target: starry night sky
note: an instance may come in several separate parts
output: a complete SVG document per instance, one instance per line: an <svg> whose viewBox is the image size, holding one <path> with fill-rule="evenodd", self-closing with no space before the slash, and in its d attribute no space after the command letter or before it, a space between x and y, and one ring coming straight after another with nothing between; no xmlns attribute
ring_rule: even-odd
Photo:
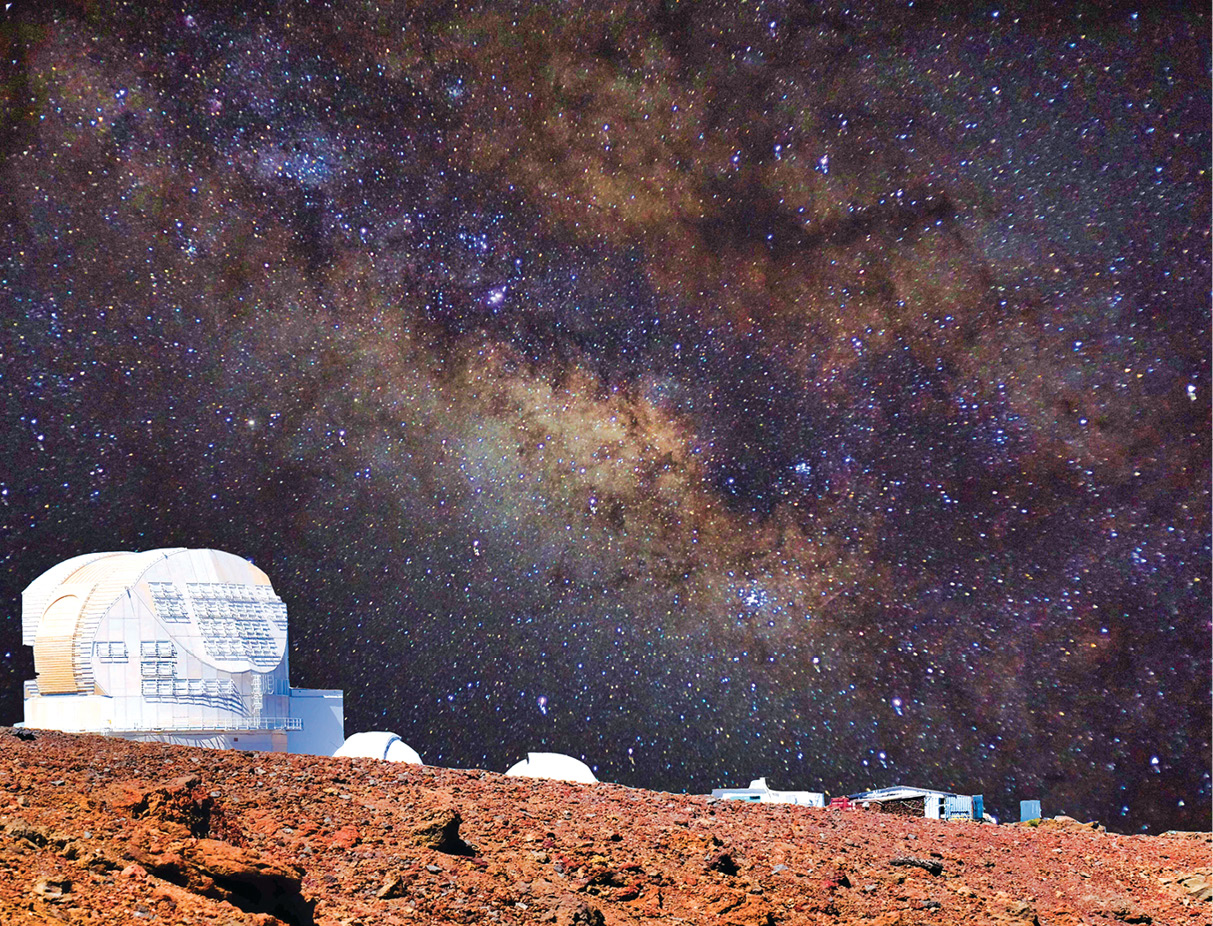
<svg viewBox="0 0 1213 926"><path fill-rule="evenodd" d="M1210 24L1207 6L765 2L504 3L38 4L15 0L0 30L0 559L0 722L20 720L20 679L32 677L32 654L20 646L20 589L53 563L84 551L206 545L249 557L267 571L290 611L293 684L345 688L347 730L393 729L434 764L502 770L532 748L584 755L605 780L684 792L769 778L773 787L851 791L901 782L986 795L986 808L1016 820L1020 798L1127 832L1210 826Z"/></svg>

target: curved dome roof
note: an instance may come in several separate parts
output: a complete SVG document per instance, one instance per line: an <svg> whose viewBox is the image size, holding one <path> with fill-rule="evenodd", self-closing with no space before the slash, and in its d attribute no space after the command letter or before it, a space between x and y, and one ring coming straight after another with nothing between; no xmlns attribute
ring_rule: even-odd
<svg viewBox="0 0 1213 926"><path fill-rule="evenodd" d="M597 779L590 768L578 759L558 753L528 753L528 757L512 766L505 774L508 776L553 779L584 783L598 783Z"/></svg>
<svg viewBox="0 0 1213 926"><path fill-rule="evenodd" d="M334 757L369 758L422 765L423 763L418 753L402 741L398 735L384 731L371 731L352 734L334 754Z"/></svg>
<svg viewBox="0 0 1213 926"><path fill-rule="evenodd" d="M126 556L131 554L119 552L100 552L76 556L55 565L34 579L22 592L23 612L23 645L34 646L39 620L58 592L60 587L71 575L89 564L101 559Z"/></svg>

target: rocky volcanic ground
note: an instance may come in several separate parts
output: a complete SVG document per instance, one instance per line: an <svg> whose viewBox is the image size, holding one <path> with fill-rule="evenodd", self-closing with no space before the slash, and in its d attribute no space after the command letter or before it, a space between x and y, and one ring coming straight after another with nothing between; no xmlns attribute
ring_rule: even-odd
<svg viewBox="0 0 1213 926"><path fill-rule="evenodd" d="M1038 827L946 823L881 814L742 804L600 784L591 786L508 778L494 773L291 755L205 750L45 732L0 729L0 923L257 923L388 924L405 923L706 924L1020 924L1209 923L1211 835L1118 836L1078 822L1048 822Z"/></svg>

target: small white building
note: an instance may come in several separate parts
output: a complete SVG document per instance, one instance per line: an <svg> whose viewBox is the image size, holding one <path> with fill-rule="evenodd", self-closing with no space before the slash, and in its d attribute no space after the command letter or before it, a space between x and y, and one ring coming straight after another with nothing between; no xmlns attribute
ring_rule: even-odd
<svg viewBox="0 0 1213 926"><path fill-rule="evenodd" d="M33 647L36 679L24 683L25 726L210 747L331 755L343 742L343 694L337 690L294 689L288 684L287 611L264 572L238 556L218 551L176 548L137 552L106 552L75 557L56 565L33 581L22 593L23 644Z"/></svg>
<svg viewBox="0 0 1213 926"><path fill-rule="evenodd" d="M365 758L422 765L423 763L419 754L405 743L398 735L384 731L371 731L352 734L347 738L342 746L334 753L334 757Z"/></svg>
<svg viewBox="0 0 1213 926"><path fill-rule="evenodd" d="M554 753L528 753L527 758L520 761L505 772L506 776L552 779L583 783L597 783L598 779L587 765L579 760L566 755Z"/></svg>
<svg viewBox="0 0 1213 926"><path fill-rule="evenodd" d="M825 794L820 792L798 791L777 791L769 789L765 777L751 781L749 787L732 789L727 788L713 789L712 797L724 800L738 800L750 802L780 803L823 808L825 804Z"/></svg>

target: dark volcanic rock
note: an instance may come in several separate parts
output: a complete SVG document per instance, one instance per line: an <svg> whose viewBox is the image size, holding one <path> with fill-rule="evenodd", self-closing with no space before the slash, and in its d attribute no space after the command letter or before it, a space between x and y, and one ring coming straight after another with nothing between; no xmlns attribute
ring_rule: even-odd
<svg viewBox="0 0 1213 926"><path fill-rule="evenodd" d="M895 866L919 868L933 875L940 875L943 870L943 866L940 862L930 859L924 859L913 857L899 857L891 860L890 865Z"/></svg>
<svg viewBox="0 0 1213 926"><path fill-rule="evenodd" d="M735 875L739 872L739 867L730 853L726 851L720 851L710 856L707 867L710 870L716 871L731 876Z"/></svg>

